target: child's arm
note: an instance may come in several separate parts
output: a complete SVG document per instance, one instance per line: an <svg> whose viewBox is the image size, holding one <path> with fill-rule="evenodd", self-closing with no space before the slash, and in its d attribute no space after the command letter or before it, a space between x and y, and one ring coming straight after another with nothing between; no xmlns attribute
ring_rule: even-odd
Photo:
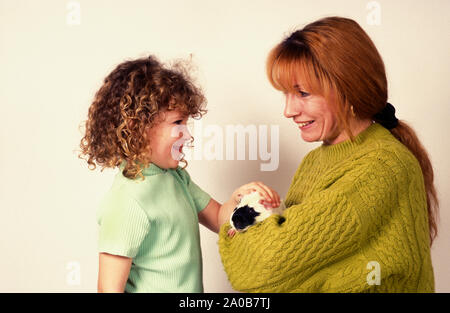
<svg viewBox="0 0 450 313"><path fill-rule="evenodd" d="M232 211L237 204L231 199L222 205L215 200L211 199L206 207L198 214L199 222L206 227L212 231L218 233L222 224L228 220L230 216Z"/></svg>
<svg viewBox="0 0 450 313"><path fill-rule="evenodd" d="M221 226L229 220L234 208L238 205L240 198L245 194L255 191L259 192L265 199L265 204L269 205L273 207L278 207L280 204L280 198L277 192L265 185L259 182L254 182L242 186L235 190L229 200L222 205L213 199L211 199L206 207L198 214L199 222L206 227L215 232L218 233Z"/></svg>
<svg viewBox="0 0 450 313"><path fill-rule="evenodd" d="M123 293L125 288L126 282L128 278L132 262L132 258L125 257L121 256L104 253L100 253L99 257L98 290L99 293L106 293L110 292L115 293Z"/></svg>

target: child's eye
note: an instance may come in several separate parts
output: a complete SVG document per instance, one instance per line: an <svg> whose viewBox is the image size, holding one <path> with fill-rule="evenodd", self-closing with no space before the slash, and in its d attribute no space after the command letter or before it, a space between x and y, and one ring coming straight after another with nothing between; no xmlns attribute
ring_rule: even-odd
<svg viewBox="0 0 450 313"><path fill-rule="evenodd" d="M179 125L184 121L182 120L178 120L174 122L175 124Z"/></svg>

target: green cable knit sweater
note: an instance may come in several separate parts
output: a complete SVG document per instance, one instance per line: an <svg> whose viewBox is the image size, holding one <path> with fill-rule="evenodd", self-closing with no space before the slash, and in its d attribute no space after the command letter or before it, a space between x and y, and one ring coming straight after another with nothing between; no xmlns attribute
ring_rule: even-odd
<svg viewBox="0 0 450 313"><path fill-rule="evenodd" d="M426 196L421 169L416 157L386 129L376 122L356 136L354 142L348 140L335 145L323 145L313 150L304 158L294 176L285 203L287 208L282 217L274 215L244 232L228 238L229 223L222 225L219 236L219 248L225 270L234 289L246 292L434 292L434 275L431 261Z"/></svg>

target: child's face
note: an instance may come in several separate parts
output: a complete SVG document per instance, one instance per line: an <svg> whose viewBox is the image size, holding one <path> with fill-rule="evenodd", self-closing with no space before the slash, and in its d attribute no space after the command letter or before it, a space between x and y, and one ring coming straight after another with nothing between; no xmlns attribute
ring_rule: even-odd
<svg viewBox="0 0 450 313"><path fill-rule="evenodd" d="M150 139L151 157L151 162L161 168L167 169L172 168L176 168L183 155L182 154L182 148L184 143L192 138L192 137L187 128L186 124L189 116L184 115L178 111L174 110L174 111L164 111L161 116L162 120L157 124L152 127L149 131Z"/></svg>

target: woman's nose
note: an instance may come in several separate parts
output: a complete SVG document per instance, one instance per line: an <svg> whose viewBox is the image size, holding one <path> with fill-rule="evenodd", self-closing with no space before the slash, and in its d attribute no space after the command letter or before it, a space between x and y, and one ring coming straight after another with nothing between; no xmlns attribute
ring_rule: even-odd
<svg viewBox="0 0 450 313"><path fill-rule="evenodd" d="M299 105L292 94L287 94L286 97L286 103L284 111L284 116L287 118L291 118L299 114Z"/></svg>

